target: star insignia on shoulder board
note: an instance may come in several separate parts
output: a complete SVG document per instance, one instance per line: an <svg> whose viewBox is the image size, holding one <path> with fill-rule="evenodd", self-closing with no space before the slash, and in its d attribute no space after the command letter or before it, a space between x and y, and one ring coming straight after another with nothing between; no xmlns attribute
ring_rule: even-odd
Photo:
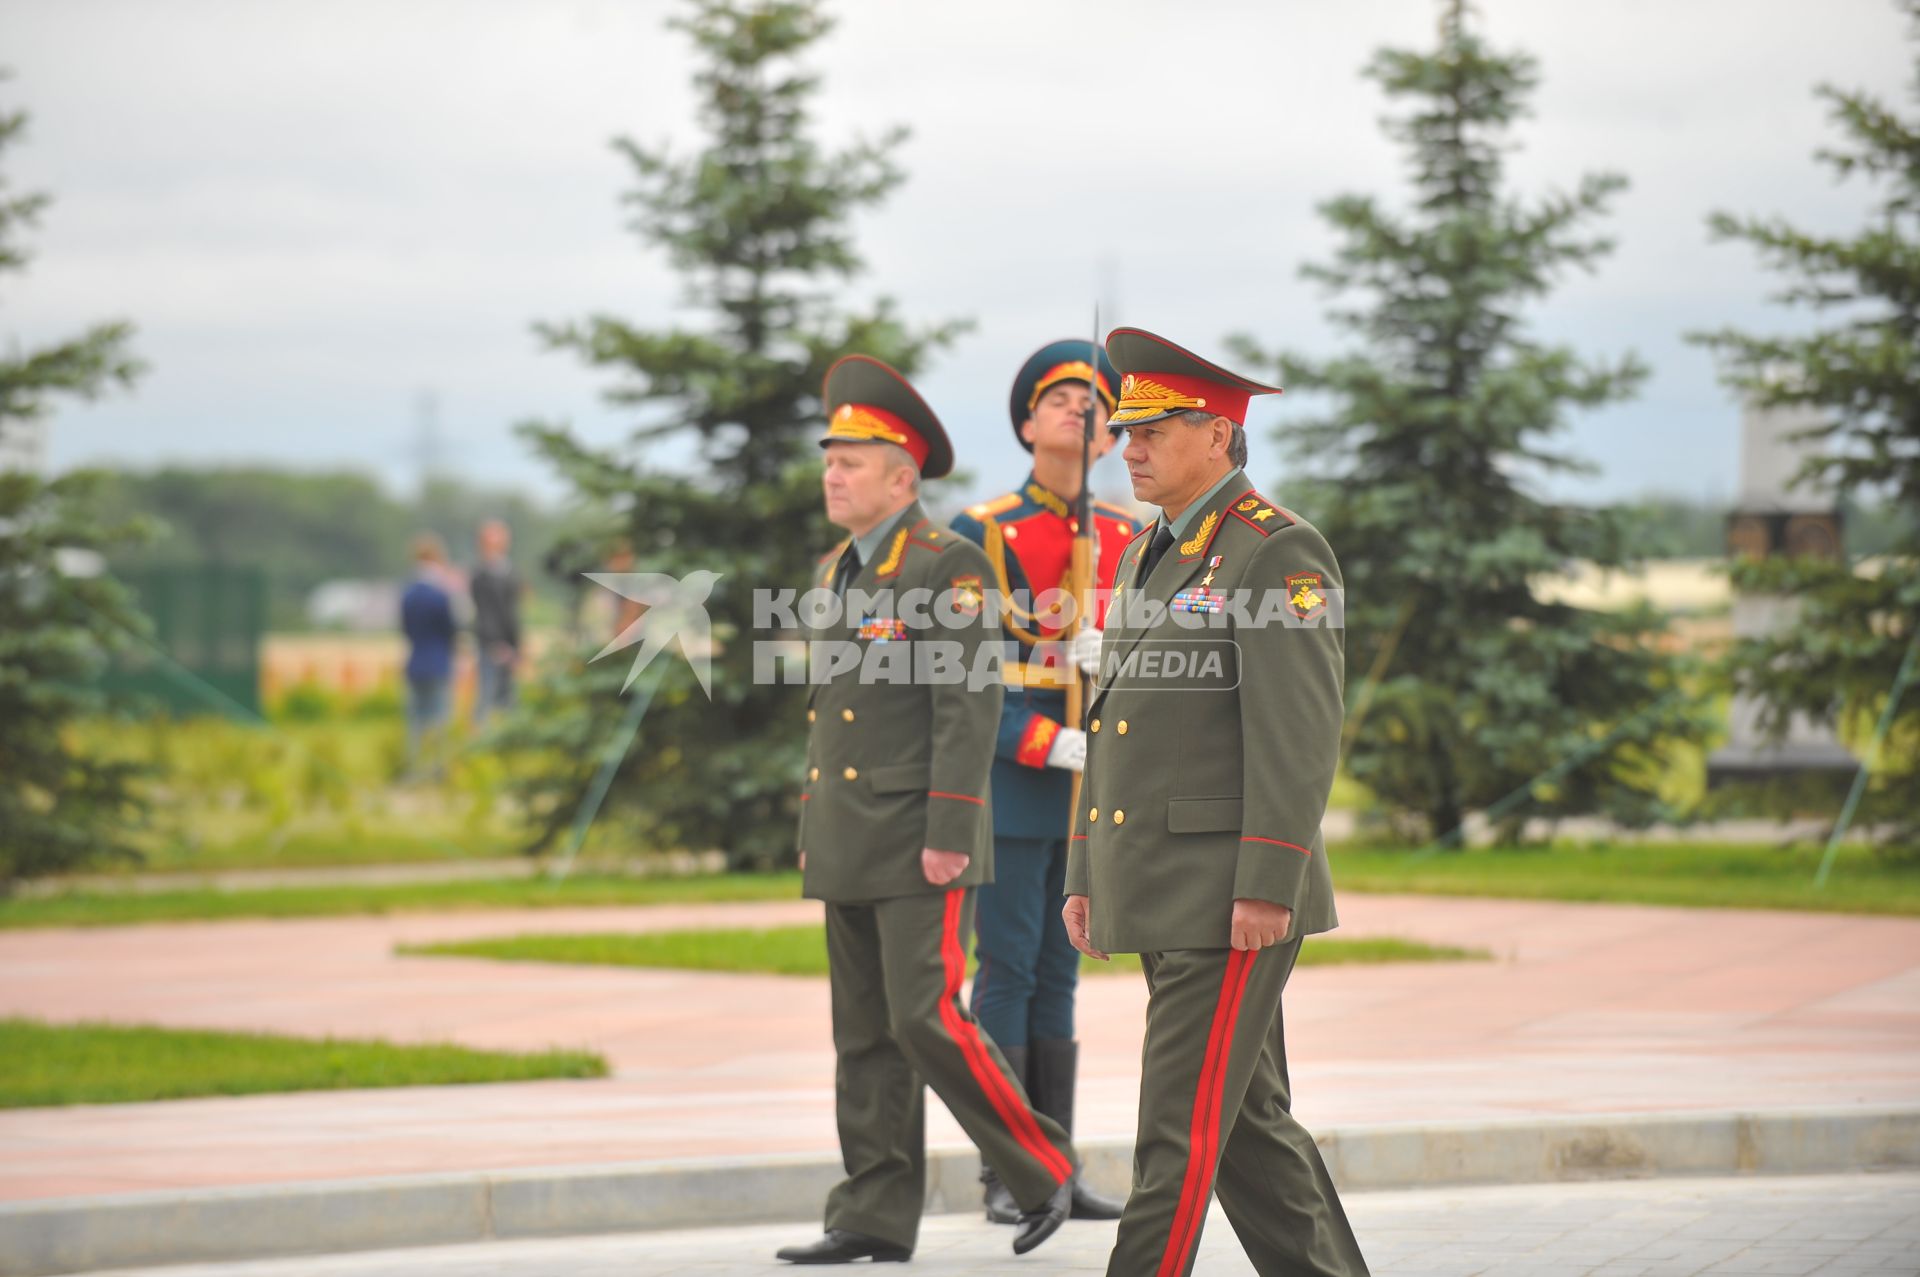
<svg viewBox="0 0 1920 1277"><path fill-rule="evenodd" d="M1274 516L1276 512L1274 508L1269 506L1262 508L1251 516L1255 522L1262 522Z"/></svg>

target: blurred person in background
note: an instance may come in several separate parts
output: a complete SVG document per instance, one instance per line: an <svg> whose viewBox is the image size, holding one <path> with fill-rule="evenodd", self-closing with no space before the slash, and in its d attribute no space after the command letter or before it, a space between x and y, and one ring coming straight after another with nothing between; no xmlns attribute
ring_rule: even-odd
<svg viewBox="0 0 1920 1277"><path fill-rule="evenodd" d="M603 627L607 639L615 638L640 619L646 606L636 600L602 590L598 598L606 605L607 619ZM630 541L622 539L615 543L607 558L605 571L617 573L635 572L637 559Z"/></svg>
<svg viewBox="0 0 1920 1277"><path fill-rule="evenodd" d="M423 532L412 543L417 573L401 596L400 623L409 648L406 662L408 773L419 774L427 739L445 725L450 715L454 649L457 631L445 546L438 536Z"/></svg>
<svg viewBox="0 0 1920 1277"><path fill-rule="evenodd" d="M483 725L492 710L511 708L515 699L515 671L521 655L521 604L524 588L510 561L511 530L504 521L492 518L481 525L477 539L479 560L471 580L477 677L472 719L476 727Z"/></svg>

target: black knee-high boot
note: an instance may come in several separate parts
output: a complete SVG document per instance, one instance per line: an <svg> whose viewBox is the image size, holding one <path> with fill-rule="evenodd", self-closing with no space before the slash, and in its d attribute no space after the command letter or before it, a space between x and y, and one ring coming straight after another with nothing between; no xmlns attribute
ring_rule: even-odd
<svg viewBox="0 0 1920 1277"><path fill-rule="evenodd" d="M1031 1042L1028 1077L1029 1093L1034 1109L1053 1119L1071 1137L1077 1072L1078 1044L1071 1040L1046 1040ZM1072 1219L1111 1220L1121 1218L1123 1203L1094 1191L1076 1173L1072 1193Z"/></svg>
<svg viewBox="0 0 1920 1277"><path fill-rule="evenodd" d="M979 1177L984 1187L984 1204L986 1217L989 1222L1009 1225L1019 1223L1021 1210L1011 1193L992 1168L984 1163ZM1028 1076L1029 1064L1028 1048L1024 1045L1012 1046L1002 1045L998 1048L1007 1061L1011 1074L1025 1083Z"/></svg>

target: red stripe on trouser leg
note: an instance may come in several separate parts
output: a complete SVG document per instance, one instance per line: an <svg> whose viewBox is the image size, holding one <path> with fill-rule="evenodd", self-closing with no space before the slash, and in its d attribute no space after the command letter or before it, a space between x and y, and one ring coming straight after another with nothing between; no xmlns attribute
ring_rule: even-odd
<svg viewBox="0 0 1920 1277"><path fill-rule="evenodd" d="M1239 979L1233 990L1230 1009L1223 1039L1223 1051L1219 1062L1207 1129L1207 1156L1203 1166L1209 1178L1201 1192L1194 1213L1190 1216L1188 1235L1182 1249L1179 1267L1184 1269L1189 1260L1206 1213L1206 1204L1211 1188L1211 1169L1220 1157L1219 1142L1224 1092L1232 1046L1245 991L1258 951L1247 951Z"/></svg>
<svg viewBox="0 0 1920 1277"><path fill-rule="evenodd" d="M1190 1131L1187 1173L1157 1277L1176 1277L1183 1272L1205 1214L1212 1186L1212 1170L1217 1149L1222 1099L1239 1007L1257 950L1230 952L1210 1030L1208 1048L1196 1086L1194 1113Z"/></svg>
<svg viewBox="0 0 1920 1277"><path fill-rule="evenodd" d="M1220 1058L1222 1034L1226 1023L1225 1009L1242 951L1233 951L1223 972L1223 984L1210 1025L1206 1049L1196 1083L1194 1104L1190 1124L1188 1161L1175 1216L1170 1228L1168 1244L1158 1271L1164 1275L1177 1252L1197 1195L1204 1200L1204 1192L1199 1188L1205 1181L1203 1152L1206 1139L1206 1122L1207 1100Z"/></svg>
<svg viewBox="0 0 1920 1277"><path fill-rule="evenodd" d="M976 1079L1005 1124L1021 1145L1063 1183L1072 1173L1071 1163L1043 1135L1029 1108L996 1065L979 1034L977 1024L962 1017L957 1010L957 998L964 971L964 953L958 937L958 925L966 888L947 892L943 925L943 953L946 965L947 983L940 1008L943 1023L958 1045Z"/></svg>
<svg viewBox="0 0 1920 1277"><path fill-rule="evenodd" d="M961 1016L956 1006L964 969L964 952L959 941L958 926L965 889L951 889L946 894L942 941L942 950L946 981L939 1008L942 1024L956 1042L974 1078L1015 1140L1061 1183L1072 1175L1071 1163L1044 1137L1031 1111L1000 1071L979 1035L977 1025Z"/></svg>
<svg viewBox="0 0 1920 1277"><path fill-rule="evenodd" d="M1196 1082L1194 1103L1190 1123L1187 1165L1175 1214L1169 1229L1167 1244L1156 1277L1167 1277L1168 1272L1177 1272L1177 1257L1182 1251L1184 1237L1196 1194L1204 1201L1204 1192L1198 1191L1205 1179L1202 1154L1206 1140L1205 1120L1207 1101L1220 1053L1221 1037L1226 1022L1225 1005L1232 986L1241 951L1232 952L1223 973L1223 984L1210 1025L1206 1048Z"/></svg>

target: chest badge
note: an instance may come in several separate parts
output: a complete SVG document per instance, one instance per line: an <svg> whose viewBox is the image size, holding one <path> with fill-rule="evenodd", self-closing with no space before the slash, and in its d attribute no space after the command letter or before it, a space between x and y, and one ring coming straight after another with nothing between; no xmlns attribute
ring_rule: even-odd
<svg viewBox="0 0 1920 1277"><path fill-rule="evenodd" d="M858 632L859 639L870 642L883 643L896 640L904 640L908 634L907 626L904 620L896 618L869 617L862 620Z"/></svg>
<svg viewBox="0 0 1920 1277"><path fill-rule="evenodd" d="M1213 614L1223 610L1225 599L1223 594L1209 590L1204 585L1180 591L1174 595L1170 605L1171 611Z"/></svg>

